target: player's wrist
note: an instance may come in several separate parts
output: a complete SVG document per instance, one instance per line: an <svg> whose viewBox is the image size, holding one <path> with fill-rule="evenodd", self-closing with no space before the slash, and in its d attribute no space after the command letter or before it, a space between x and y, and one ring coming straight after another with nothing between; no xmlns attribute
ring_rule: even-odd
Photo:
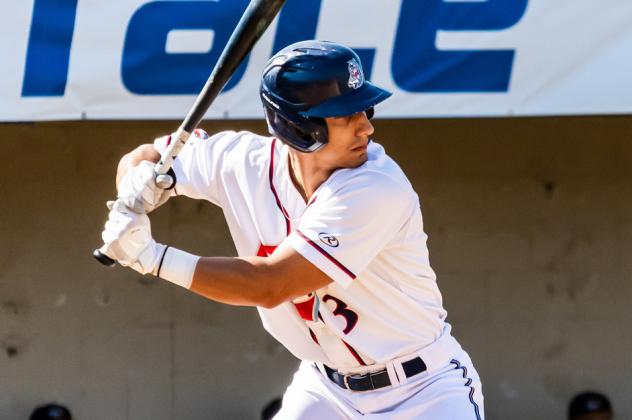
<svg viewBox="0 0 632 420"><path fill-rule="evenodd" d="M129 266L136 271L144 275L147 274L152 274L155 272L159 262L167 247L167 246L156 242L152 237L147 245L137 256L135 260L128 262L118 262L125 266Z"/></svg>
<svg viewBox="0 0 632 420"><path fill-rule="evenodd" d="M189 289L192 283L195 270L200 257L170 246L166 246L159 261L152 274L163 279L185 288Z"/></svg>

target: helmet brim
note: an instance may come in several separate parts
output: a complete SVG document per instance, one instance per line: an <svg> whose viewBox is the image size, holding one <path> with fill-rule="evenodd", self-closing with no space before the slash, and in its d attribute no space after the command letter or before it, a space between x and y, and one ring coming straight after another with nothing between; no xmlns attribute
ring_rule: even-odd
<svg viewBox="0 0 632 420"><path fill-rule="evenodd" d="M376 86L366 80L361 87L343 95L331 99L299 113L303 116L323 118L332 117L342 117L352 115L366 110L376 105L390 97L392 93Z"/></svg>

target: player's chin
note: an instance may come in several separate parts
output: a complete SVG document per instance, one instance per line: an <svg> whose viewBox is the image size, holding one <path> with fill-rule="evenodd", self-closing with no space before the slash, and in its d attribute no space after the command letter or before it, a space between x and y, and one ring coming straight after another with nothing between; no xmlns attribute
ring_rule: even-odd
<svg viewBox="0 0 632 420"><path fill-rule="evenodd" d="M347 162L349 164L345 165L348 168L355 168L360 166L364 164L368 159L368 155L366 149L363 150L365 151L356 151L352 153Z"/></svg>

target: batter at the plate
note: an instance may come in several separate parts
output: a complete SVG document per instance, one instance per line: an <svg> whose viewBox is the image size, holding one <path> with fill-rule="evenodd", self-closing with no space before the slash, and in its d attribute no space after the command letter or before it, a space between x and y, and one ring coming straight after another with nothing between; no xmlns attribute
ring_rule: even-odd
<svg viewBox="0 0 632 420"><path fill-rule="evenodd" d="M350 48L331 42L307 41L286 47L269 61L263 73L260 92L272 138L245 132L221 132L210 137L198 130L174 162L175 189L163 190L154 183L153 165L171 140L168 136L136 149L122 158L117 175L119 199L113 207L102 236L114 259L144 274L151 273L215 301L236 305L257 306L265 328L302 362L286 392L277 419L348 419L363 418L447 420L484 418L481 381L467 354L452 336L428 254L418 197L404 173L378 143L371 141L373 108L391 94L365 80L359 58ZM223 208L239 257L200 257L153 241L148 216L130 211L149 212L173 195L207 200Z"/></svg>

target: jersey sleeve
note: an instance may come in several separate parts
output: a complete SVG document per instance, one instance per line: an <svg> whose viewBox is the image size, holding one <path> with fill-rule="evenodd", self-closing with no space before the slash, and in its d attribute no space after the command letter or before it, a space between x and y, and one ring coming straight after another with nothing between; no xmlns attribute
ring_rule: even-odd
<svg viewBox="0 0 632 420"><path fill-rule="evenodd" d="M385 176L373 176L366 174L345 182L343 187L320 202L318 197L306 210L296 231L286 238L288 244L327 275L344 287L351 285L356 278L383 249L387 247L405 225L412 212L417 197L408 185Z"/></svg>
<svg viewBox="0 0 632 420"><path fill-rule="evenodd" d="M204 131L197 129L191 136L174 161L173 168L176 175L176 185L174 189L175 195L182 195L196 199L204 199L220 206L221 196L221 176L225 156L238 145L239 133L229 131L221 132L209 137ZM154 148L161 154L171 142L171 136L166 136L154 140Z"/></svg>

